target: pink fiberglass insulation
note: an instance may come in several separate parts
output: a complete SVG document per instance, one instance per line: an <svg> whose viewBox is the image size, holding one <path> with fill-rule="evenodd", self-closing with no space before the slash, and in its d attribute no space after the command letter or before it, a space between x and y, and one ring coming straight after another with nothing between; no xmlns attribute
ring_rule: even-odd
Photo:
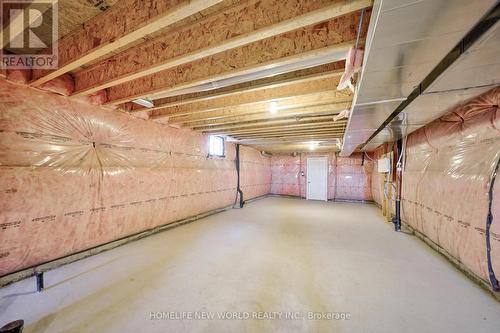
<svg viewBox="0 0 500 333"><path fill-rule="evenodd" d="M354 88L352 84L351 80L355 73L359 72L362 66L364 50L354 47L354 46L349 49L346 59L344 72L337 87L337 90L342 90L350 87L354 92Z"/></svg>
<svg viewBox="0 0 500 333"><path fill-rule="evenodd" d="M286 195L305 197L301 190L303 180L300 174L301 168L301 155L294 156L288 155L273 155L271 158L271 188L270 192L273 194Z"/></svg>
<svg viewBox="0 0 500 333"><path fill-rule="evenodd" d="M68 96L72 94L74 90L74 80L70 74L64 74L56 78L41 85L40 89L56 93L61 95Z"/></svg>
<svg viewBox="0 0 500 333"><path fill-rule="evenodd" d="M374 151L370 153L370 157L374 160L371 181L371 189L373 201L379 205L382 205L383 187L381 181L381 175L378 171L377 166L377 160L381 158L384 153L384 146L380 146Z"/></svg>
<svg viewBox="0 0 500 333"><path fill-rule="evenodd" d="M271 159L271 193L274 194L306 197L307 156L328 156L328 199L349 200L372 200L371 189L371 177L373 166L373 162L366 158L364 160L362 154L354 154L349 157L341 157L337 156L333 153L303 153L296 156L286 155L273 155ZM302 170L304 176L300 175Z"/></svg>
<svg viewBox="0 0 500 333"><path fill-rule="evenodd" d="M335 199L354 200L363 200L370 201L372 200L371 187L371 176L373 168L373 162L367 158L361 153L353 154L349 157L337 157L336 170L336 190Z"/></svg>
<svg viewBox="0 0 500 333"><path fill-rule="evenodd" d="M201 213L230 205L234 202L236 190L235 145L226 143L226 158L209 158L207 136L185 129L179 129L131 117L126 114L75 101L65 97L15 85L0 79L0 273L2 275L80 251L164 224ZM266 194L270 187L270 158L262 156L255 150L245 147L241 151L242 170L241 177L245 199Z"/></svg>
<svg viewBox="0 0 500 333"><path fill-rule="evenodd" d="M263 155L257 150L249 147L241 146L240 151L241 156L240 161L240 186L244 194L244 199L254 198L269 193L271 184L271 158Z"/></svg>
<svg viewBox="0 0 500 333"><path fill-rule="evenodd" d="M488 193L493 172L500 156L500 114L498 108L500 96L500 88L496 88L474 99L408 136L406 150L406 162L403 177L402 200L402 219L440 246L479 277L488 281L485 228L488 211ZM493 221L490 232L492 264L498 278L500 271L500 184L498 175L493 196Z"/></svg>

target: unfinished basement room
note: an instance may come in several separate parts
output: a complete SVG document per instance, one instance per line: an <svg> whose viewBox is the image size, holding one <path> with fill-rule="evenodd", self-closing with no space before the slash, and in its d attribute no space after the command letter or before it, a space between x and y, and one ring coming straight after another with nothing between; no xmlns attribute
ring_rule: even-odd
<svg viewBox="0 0 500 333"><path fill-rule="evenodd" d="M190 333L194 332L479 333L500 333L500 0L0 0L1 35L0 70L0 333Z"/></svg>

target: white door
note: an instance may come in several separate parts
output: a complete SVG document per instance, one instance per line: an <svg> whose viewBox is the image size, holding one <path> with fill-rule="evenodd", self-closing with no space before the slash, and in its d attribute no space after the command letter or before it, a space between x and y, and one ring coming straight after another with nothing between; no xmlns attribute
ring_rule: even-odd
<svg viewBox="0 0 500 333"><path fill-rule="evenodd" d="M307 157L307 189L306 196L307 200L322 200L327 201L327 184L328 166L328 162L327 157Z"/></svg>

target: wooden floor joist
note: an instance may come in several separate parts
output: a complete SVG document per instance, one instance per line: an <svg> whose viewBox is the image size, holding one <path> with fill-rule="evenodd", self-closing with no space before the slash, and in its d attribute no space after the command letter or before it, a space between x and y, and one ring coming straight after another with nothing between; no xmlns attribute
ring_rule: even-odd
<svg viewBox="0 0 500 333"><path fill-rule="evenodd" d="M321 137L325 140L337 141L343 135L338 133L322 134L318 134L310 133L312 134L300 135L293 135L277 137L259 138L232 138L232 140L236 142L249 144L253 142L281 142L288 141L299 142L303 142L308 140L313 137L319 138Z"/></svg>
<svg viewBox="0 0 500 333"><path fill-rule="evenodd" d="M339 146L335 143L324 144L312 146L307 143L293 143L289 144L283 143L284 144L270 145L253 145L257 149L274 154L289 154L293 152L295 153L308 152L325 152L340 151Z"/></svg>
<svg viewBox="0 0 500 333"><path fill-rule="evenodd" d="M262 117L274 118L285 115L294 111L298 112L312 108L329 105L337 109L336 105L344 106L351 102L351 98L337 98L331 94L313 94L311 95L301 96L284 100L278 101L261 102L218 109L185 115L172 114L168 118L169 124L184 124L188 125L194 122L233 118L259 114ZM276 114L271 114L269 111L271 107L277 108Z"/></svg>
<svg viewBox="0 0 500 333"><path fill-rule="evenodd" d="M251 122L266 121L270 121L284 119L290 119L294 120L298 118L325 115L329 115L332 117L350 106L350 102L343 102L335 104L329 104L314 106L303 108L297 108L282 110L274 114L271 114L267 111L251 115L235 116L230 116L222 118L185 123L183 126L193 128L203 126L234 125L241 124L246 124Z"/></svg>
<svg viewBox="0 0 500 333"><path fill-rule="evenodd" d="M226 133L231 133L232 131L251 130L273 129L276 128L295 128L315 126L315 125L320 126L330 125L334 123L331 115L326 117L319 117L322 119L302 119L302 121L296 120L289 120L271 123L262 122L257 124L247 124L243 125L220 128L205 127L197 130L201 130L207 134L213 134L215 133L220 135Z"/></svg>
<svg viewBox="0 0 500 333"><path fill-rule="evenodd" d="M303 28L287 33L255 42L241 47L223 52L141 78L122 84L108 88L108 105L116 105L139 98L159 98L164 93L195 86L205 83L247 74L277 66L290 64L322 57L335 55L338 60L345 58L348 50L354 44L356 37L356 24L359 19L359 13L353 13L316 25Z"/></svg>
<svg viewBox="0 0 500 333"><path fill-rule="evenodd" d="M312 116L306 116L293 118L289 119L269 120L264 120L250 121L243 123L231 124L215 125L211 126L209 125L201 126L193 128L193 129L201 131L206 132L210 130L219 131L223 130L224 131L229 130L235 128L253 128L257 127L261 128L274 125L291 125L305 123L321 123L319 122L328 123L332 123L333 113L332 115Z"/></svg>
<svg viewBox="0 0 500 333"><path fill-rule="evenodd" d="M311 131L299 133L295 133L291 132L287 133L280 133L264 134L260 134L240 136L233 136L234 138L241 139L246 139L255 138L253 139L261 138L261 139L265 138L288 137L301 137L307 135L338 135L342 136L343 134L343 129L339 130L333 131L332 130L320 131Z"/></svg>
<svg viewBox="0 0 500 333"><path fill-rule="evenodd" d="M330 144L336 144L343 136L322 136L324 137L316 136L304 136L299 138L282 138L268 139L253 141L235 141L243 144L253 146L275 146L293 144L309 144L313 142L322 142Z"/></svg>
<svg viewBox="0 0 500 333"><path fill-rule="evenodd" d="M71 33L63 38L58 42L59 62L59 68L55 70L34 70L31 85L38 86L48 81L108 54L126 45L144 38L153 33L222 1L223 0L175 0L161 1L152 6L150 1L128 0L122 0L112 7L102 15L98 15L86 23L78 30Z"/></svg>
<svg viewBox="0 0 500 333"><path fill-rule="evenodd" d="M175 106L154 110L151 117L156 118L164 116L172 117L174 116L178 117L198 114L206 112L215 112L221 110L225 110L229 108L243 110L250 108L258 107L259 104L263 105L272 101L276 102L276 105L281 108L299 102L306 103L308 99L318 99L316 104L319 104L321 99L325 100L332 100L336 99L343 100L352 99L352 95L349 90L338 91L334 89L338 84L338 76L333 78L321 79L313 81L296 83L291 85L272 88L230 96L215 98L178 106Z"/></svg>
<svg viewBox="0 0 500 333"><path fill-rule="evenodd" d="M222 135L222 134L233 135L244 133L257 133L261 132L282 131L298 130L302 129L307 130L318 128L333 127L339 127L346 126L347 122L340 121L334 122L330 118L328 121L314 122L310 123L292 124L277 125L263 126L259 126L252 128L239 128L229 129L221 131L215 130L205 130L204 132L209 134Z"/></svg>
<svg viewBox="0 0 500 333"><path fill-rule="evenodd" d="M189 94L175 96L154 100L154 108L145 108L133 103L131 112L138 111L153 111L170 107L179 106L222 98L231 97L235 97L251 93L255 93L264 90L285 87L289 85L302 84L313 81L336 77L340 77L343 73L344 64L341 62L335 62L291 72L286 73L270 77L212 90Z"/></svg>
<svg viewBox="0 0 500 333"><path fill-rule="evenodd" d="M319 134L342 134L344 130L343 126L342 128L334 128L319 130L296 131L276 132L254 133L249 134L231 135L231 137L238 138L247 138L268 137L288 135L296 135Z"/></svg>
<svg viewBox="0 0 500 333"><path fill-rule="evenodd" d="M279 140L257 141L241 141L240 144L246 145L254 147L269 147L271 146L276 148L281 147L279 148L284 148L284 146L293 145L306 145L310 148L311 143L318 143L320 142L326 145L337 145L341 137L321 137L309 136L311 137L306 137L298 139L293 139L288 140L284 139L280 141ZM265 149L266 151L269 149Z"/></svg>
<svg viewBox="0 0 500 333"><path fill-rule="evenodd" d="M316 150L320 146L324 147L325 146L337 146L339 138L323 138L309 137L304 140L289 140L277 141L275 140L271 141L249 142L242 141L240 144L256 147L260 147L259 150L263 150L269 152L271 149L275 151L278 150L285 150L290 148L291 146L296 147L303 147L308 149L306 150L311 150L312 143L315 143L312 150ZM295 151L291 150L290 153Z"/></svg>
<svg viewBox="0 0 500 333"><path fill-rule="evenodd" d="M337 129L342 130L346 127L345 123L341 124L322 124L314 126L299 127L271 128L270 129L266 128L262 128L254 130L248 131L229 131L231 130L219 134L224 134L232 136L241 136L257 134L283 133L289 133L302 132L307 133L308 131L321 130L333 130Z"/></svg>
<svg viewBox="0 0 500 333"><path fill-rule="evenodd" d="M371 0L343 0L333 2L329 0L301 1L262 0L257 2L251 1L224 10L208 17L201 21L159 37L153 41L145 43L75 74L76 88L76 95L88 94L178 66L265 39L350 13L371 6Z"/></svg>

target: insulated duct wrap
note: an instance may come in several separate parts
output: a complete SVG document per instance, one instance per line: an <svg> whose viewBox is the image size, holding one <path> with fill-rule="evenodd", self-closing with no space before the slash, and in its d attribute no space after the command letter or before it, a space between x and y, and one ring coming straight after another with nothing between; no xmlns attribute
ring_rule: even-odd
<svg viewBox="0 0 500 333"><path fill-rule="evenodd" d="M286 155L273 155L271 159L271 172L272 176L271 189L272 194L306 197L307 156L328 156L328 199L349 200L362 200L371 201L371 178L373 166L373 162L368 159L363 159L362 154L354 154L349 157L339 157L332 153L303 153L296 156ZM300 175L303 170L304 176Z"/></svg>
<svg viewBox="0 0 500 333"><path fill-rule="evenodd" d="M126 114L78 102L65 97L17 86L0 79L0 276L84 250L174 221L233 204L236 192L235 146L226 142L226 158L208 158L208 136L185 129L178 129L131 117ZM270 158L262 156L258 151L246 147L241 151L242 187L246 199L270 193Z"/></svg>
<svg viewBox="0 0 500 333"><path fill-rule="evenodd" d="M403 174L402 203L402 217L404 221L444 249L477 276L489 282L486 249L486 220L488 212L488 195L491 177L500 156L500 114L498 107L500 96L500 88L496 88L470 101L408 136L406 150L406 162ZM500 273L500 185L497 177L494 189L492 207L493 221L490 232L492 266L498 277Z"/></svg>

